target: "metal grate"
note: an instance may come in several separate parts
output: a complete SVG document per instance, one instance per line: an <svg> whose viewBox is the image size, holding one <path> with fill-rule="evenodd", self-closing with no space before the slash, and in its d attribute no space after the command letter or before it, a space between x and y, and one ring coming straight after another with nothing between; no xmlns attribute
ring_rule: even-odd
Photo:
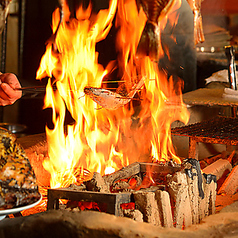
<svg viewBox="0 0 238 238"><path fill-rule="evenodd" d="M172 128L171 131L173 135L184 136L193 137L191 138L196 138L196 141L208 143L220 144L233 145L238 145L238 118L222 117L218 116L218 117L208 120L203 121L198 123L187 125L187 126Z"/></svg>

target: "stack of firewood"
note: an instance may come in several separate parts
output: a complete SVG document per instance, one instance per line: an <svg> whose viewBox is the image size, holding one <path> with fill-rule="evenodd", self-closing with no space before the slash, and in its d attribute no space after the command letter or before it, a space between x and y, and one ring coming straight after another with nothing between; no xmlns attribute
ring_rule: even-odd
<svg viewBox="0 0 238 238"><path fill-rule="evenodd" d="M131 202L135 206L123 206L122 213L125 217L129 217L137 221L142 221L150 223L157 226L166 227L175 227L181 229L200 222L204 217L215 213L216 189L216 181L215 176L208 174L202 174L200 168L199 162L192 159L191 160L179 166L154 164L148 163L134 163L110 175L102 176L95 172L92 179L84 183L84 186L87 191L94 191L102 193L131 192ZM151 174L153 183L149 185L144 182L147 176L146 169L149 165L151 166L149 171L153 171ZM156 184L159 180L161 182Z"/></svg>
<svg viewBox="0 0 238 238"><path fill-rule="evenodd" d="M231 154L227 151L223 151L222 153L215 156L213 156L209 158L205 158L205 159L201 161L201 167L203 168L203 172L206 173L211 173L215 175L216 175L218 183L218 189L217 194L227 195L231 195L231 196L237 193L238 189L238 158L235 150Z"/></svg>

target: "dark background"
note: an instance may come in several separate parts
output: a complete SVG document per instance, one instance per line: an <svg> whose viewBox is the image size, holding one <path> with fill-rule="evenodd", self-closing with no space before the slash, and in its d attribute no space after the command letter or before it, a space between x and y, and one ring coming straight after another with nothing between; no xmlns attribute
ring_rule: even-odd
<svg viewBox="0 0 238 238"><path fill-rule="evenodd" d="M52 35L51 26L51 17L53 12L58 4L57 0L36 0L32 1L21 1L23 10L21 13L21 17L23 21L19 28L23 31L23 41L20 43L23 50L22 51L19 58L19 74L18 76L22 86L44 85L43 83L35 79L37 70L40 64L41 58L45 51L46 41ZM19 123L27 126L26 134L33 134L45 132L45 125L50 123L51 114L49 110L42 110L43 104L44 94L32 94L34 95L28 94L24 95L19 101Z"/></svg>

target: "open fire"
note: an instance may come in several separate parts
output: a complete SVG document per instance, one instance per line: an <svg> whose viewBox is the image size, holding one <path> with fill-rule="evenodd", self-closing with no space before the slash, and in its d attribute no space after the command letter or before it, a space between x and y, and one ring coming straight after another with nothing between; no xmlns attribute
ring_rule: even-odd
<svg viewBox="0 0 238 238"><path fill-rule="evenodd" d="M46 127L46 133L48 149L47 154L43 162L43 168L50 173L50 189L48 189L48 209L59 208L59 199L66 199L67 206L76 205L82 210L92 208L121 216L128 216L134 219L149 222L159 226L183 228L199 222L204 216L214 213L215 209L215 193L216 185L215 181L208 181L201 173L198 160L195 167L191 161L182 161L175 153L171 137L171 123L178 120L186 124L189 119L189 114L185 105L182 100L182 81L175 81L163 71L159 69L158 62L164 53L160 43L160 30L166 27L168 16L176 26L181 1L162 1L155 5L153 1L111 0L107 8L96 12L91 1L72 6L65 1L61 1L61 6L54 11L52 23L53 34L48 43L37 73L37 79L48 77L44 108L52 108L53 129ZM116 41L117 56L115 60L110 61L105 68L98 63L99 54L96 50L96 44L105 39L114 23L117 30ZM73 122L67 125L66 114L71 116ZM104 205L99 204L103 201Z"/></svg>
<svg viewBox="0 0 238 238"><path fill-rule="evenodd" d="M44 108L52 108L53 129L46 127L46 133L48 150L43 162L43 168L50 173L50 183L48 191L48 209L59 208L59 199L71 209L75 206L80 210L92 209L151 223L158 226L183 228L198 223L206 216L215 213L216 182L201 174L199 162L191 160L182 161L175 153L171 137L171 123L177 120L187 123L189 119L189 113L182 99L183 82L174 79L159 68L158 61L165 54L160 43L160 31L165 28L168 20L176 25L181 1L160 1L156 6L153 1L111 0L107 8L96 12L91 1L72 6L65 1L61 1L61 7L55 10L52 22L53 34L48 43L37 73L37 79L48 78ZM105 68L98 63L99 54L96 50L96 45L107 37L114 23L117 30L115 42L117 51L116 59L109 62ZM67 124L67 113L73 118L73 123Z"/></svg>
<svg viewBox="0 0 238 238"><path fill-rule="evenodd" d="M143 33L148 25L148 16L142 2L151 2L141 0L141 5L137 5L138 0L119 1L111 0L107 9L96 12L92 4L82 4L76 7L68 6L65 1L61 1L62 7L55 11L53 17L53 33L37 74L37 78L49 77L45 102L45 108L51 108L54 129L46 128L47 140L47 154L34 150L34 154L44 157L43 167L50 173L51 180L48 192L48 210L61 207L72 210L96 210L147 222L157 226L183 228L198 223L208 215L215 213L216 194L228 198L227 194L233 195L238 192L235 181L237 170L237 158L234 151L227 159L221 155L199 161L193 158L180 160L175 153L172 144L170 126L173 121L178 120L186 123L190 115L182 101L181 95L182 83L177 84L158 68L156 57L163 55L158 37L158 49L142 50ZM116 47L118 51L117 58L104 67L98 63L97 43L105 39L114 23L117 29ZM168 15L172 16L175 25L180 1L167 1L169 5L159 16L159 26L154 26L158 33L165 26ZM57 214L83 215L83 223L91 223L90 215L94 212L66 213L62 211L47 211L42 215ZM66 124L66 115L69 112L74 121L70 124ZM97 222L104 219L103 214L98 213ZM59 199L67 199L65 205L60 205ZM26 217L27 224L33 218L38 216ZM143 223L135 223L138 229ZM22 215L29 215L26 210ZM204 171L200 171L200 163ZM86 221L89 213L89 222Z"/></svg>
<svg viewBox="0 0 238 238"><path fill-rule="evenodd" d="M168 78L164 72L160 72L157 63L149 53L143 55L137 50L139 42L144 41L141 37L148 18L142 4L138 5L133 0L123 1L110 0L108 8L95 13L91 2L86 6L82 3L74 9L74 13L63 0L61 8L55 10L52 23L53 35L49 41L45 54L42 58L37 74L37 78L49 77L45 100L45 108L52 108L52 118L54 125L53 129L46 128L49 158L42 163L51 176L50 188L66 187L72 184L80 184L85 176L90 173L97 172L103 175L115 171L136 161L162 162L172 161L178 164L182 162L175 154L171 139L170 126L173 121L178 120L187 123L189 116L186 107L182 102L181 93L182 82L175 84L172 77ZM104 68L98 62L98 54L96 50L96 43L106 38L112 26L114 17L116 26L118 30L116 38L118 57ZM157 31L165 25L168 11L170 11L176 25L177 16L176 9L181 5L180 1L173 1L171 5L163 4L164 9L157 9L158 13L159 25L155 27ZM75 122L69 125L65 125L66 109ZM162 56L163 52L158 43L157 52L151 52ZM110 108L111 100L117 107ZM112 77L114 71L117 71L117 78ZM108 88L111 84L115 85L112 90ZM57 86L57 91L53 91L53 85Z"/></svg>

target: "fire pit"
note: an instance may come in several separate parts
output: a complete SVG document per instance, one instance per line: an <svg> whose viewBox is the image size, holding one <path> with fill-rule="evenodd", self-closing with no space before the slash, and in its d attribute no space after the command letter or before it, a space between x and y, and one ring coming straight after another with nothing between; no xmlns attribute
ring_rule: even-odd
<svg viewBox="0 0 238 238"><path fill-rule="evenodd" d="M110 175L101 177L97 174L89 181L85 183L86 187L78 186L69 188L53 189L48 189L48 204L47 209L60 209L59 199L66 199L70 201L66 205L73 210L76 208L80 210L80 206L86 202L95 203L100 207L100 203L106 205L105 212L119 216L129 217L137 221L144 221L158 226L169 227L184 228L200 222L204 217L215 213L216 187L216 177L211 175L201 174L200 167L198 161L191 159L181 166L162 165L147 163L135 163L116 172ZM131 190L130 186L125 186L125 179L136 175L143 178L135 188ZM154 182L153 186L141 181L145 181L146 171L150 165L151 177ZM110 187L109 192L99 191L106 186ZM156 180L160 180L159 184L156 184ZM120 193L114 191L118 189ZM161 183L162 176L164 181ZM88 188L93 191L87 191Z"/></svg>
<svg viewBox="0 0 238 238"><path fill-rule="evenodd" d="M166 25L167 21L162 12L172 9L173 20L177 19L174 13L180 7L181 1L159 2L158 16L150 17L151 11L155 6L150 1L122 1L110 0L107 8L96 11L91 1L84 4L62 5L54 11L52 23L53 34L49 41L37 72L38 80L49 76L44 107L52 109L52 128L46 128L46 142L42 147L48 151L32 149L36 160L30 159L41 183L40 177L45 179L44 172L49 179L43 183L47 189L47 210L69 209L75 211L94 208L113 215L129 217L137 221L143 221L161 227L182 229L198 223L207 216L215 213L216 187L217 189L216 176L212 173L202 173L199 162L195 158L183 159L176 156L171 139L171 122L179 120L186 124L190 117L182 98L182 82L171 77L158 67L159 54L163 52L157 32ZM104 67L97 62L96 44L107 36L116 16L118 59L110 62ZM154 35L153 40L157 44L151 44L147 30ZM196 23L196 31L202 34L202 29ZM71 117L73 123L67 123L66 114ZM197 13L198 9L192 9ZM194 20L200 21L200 17Z"/></svg>

